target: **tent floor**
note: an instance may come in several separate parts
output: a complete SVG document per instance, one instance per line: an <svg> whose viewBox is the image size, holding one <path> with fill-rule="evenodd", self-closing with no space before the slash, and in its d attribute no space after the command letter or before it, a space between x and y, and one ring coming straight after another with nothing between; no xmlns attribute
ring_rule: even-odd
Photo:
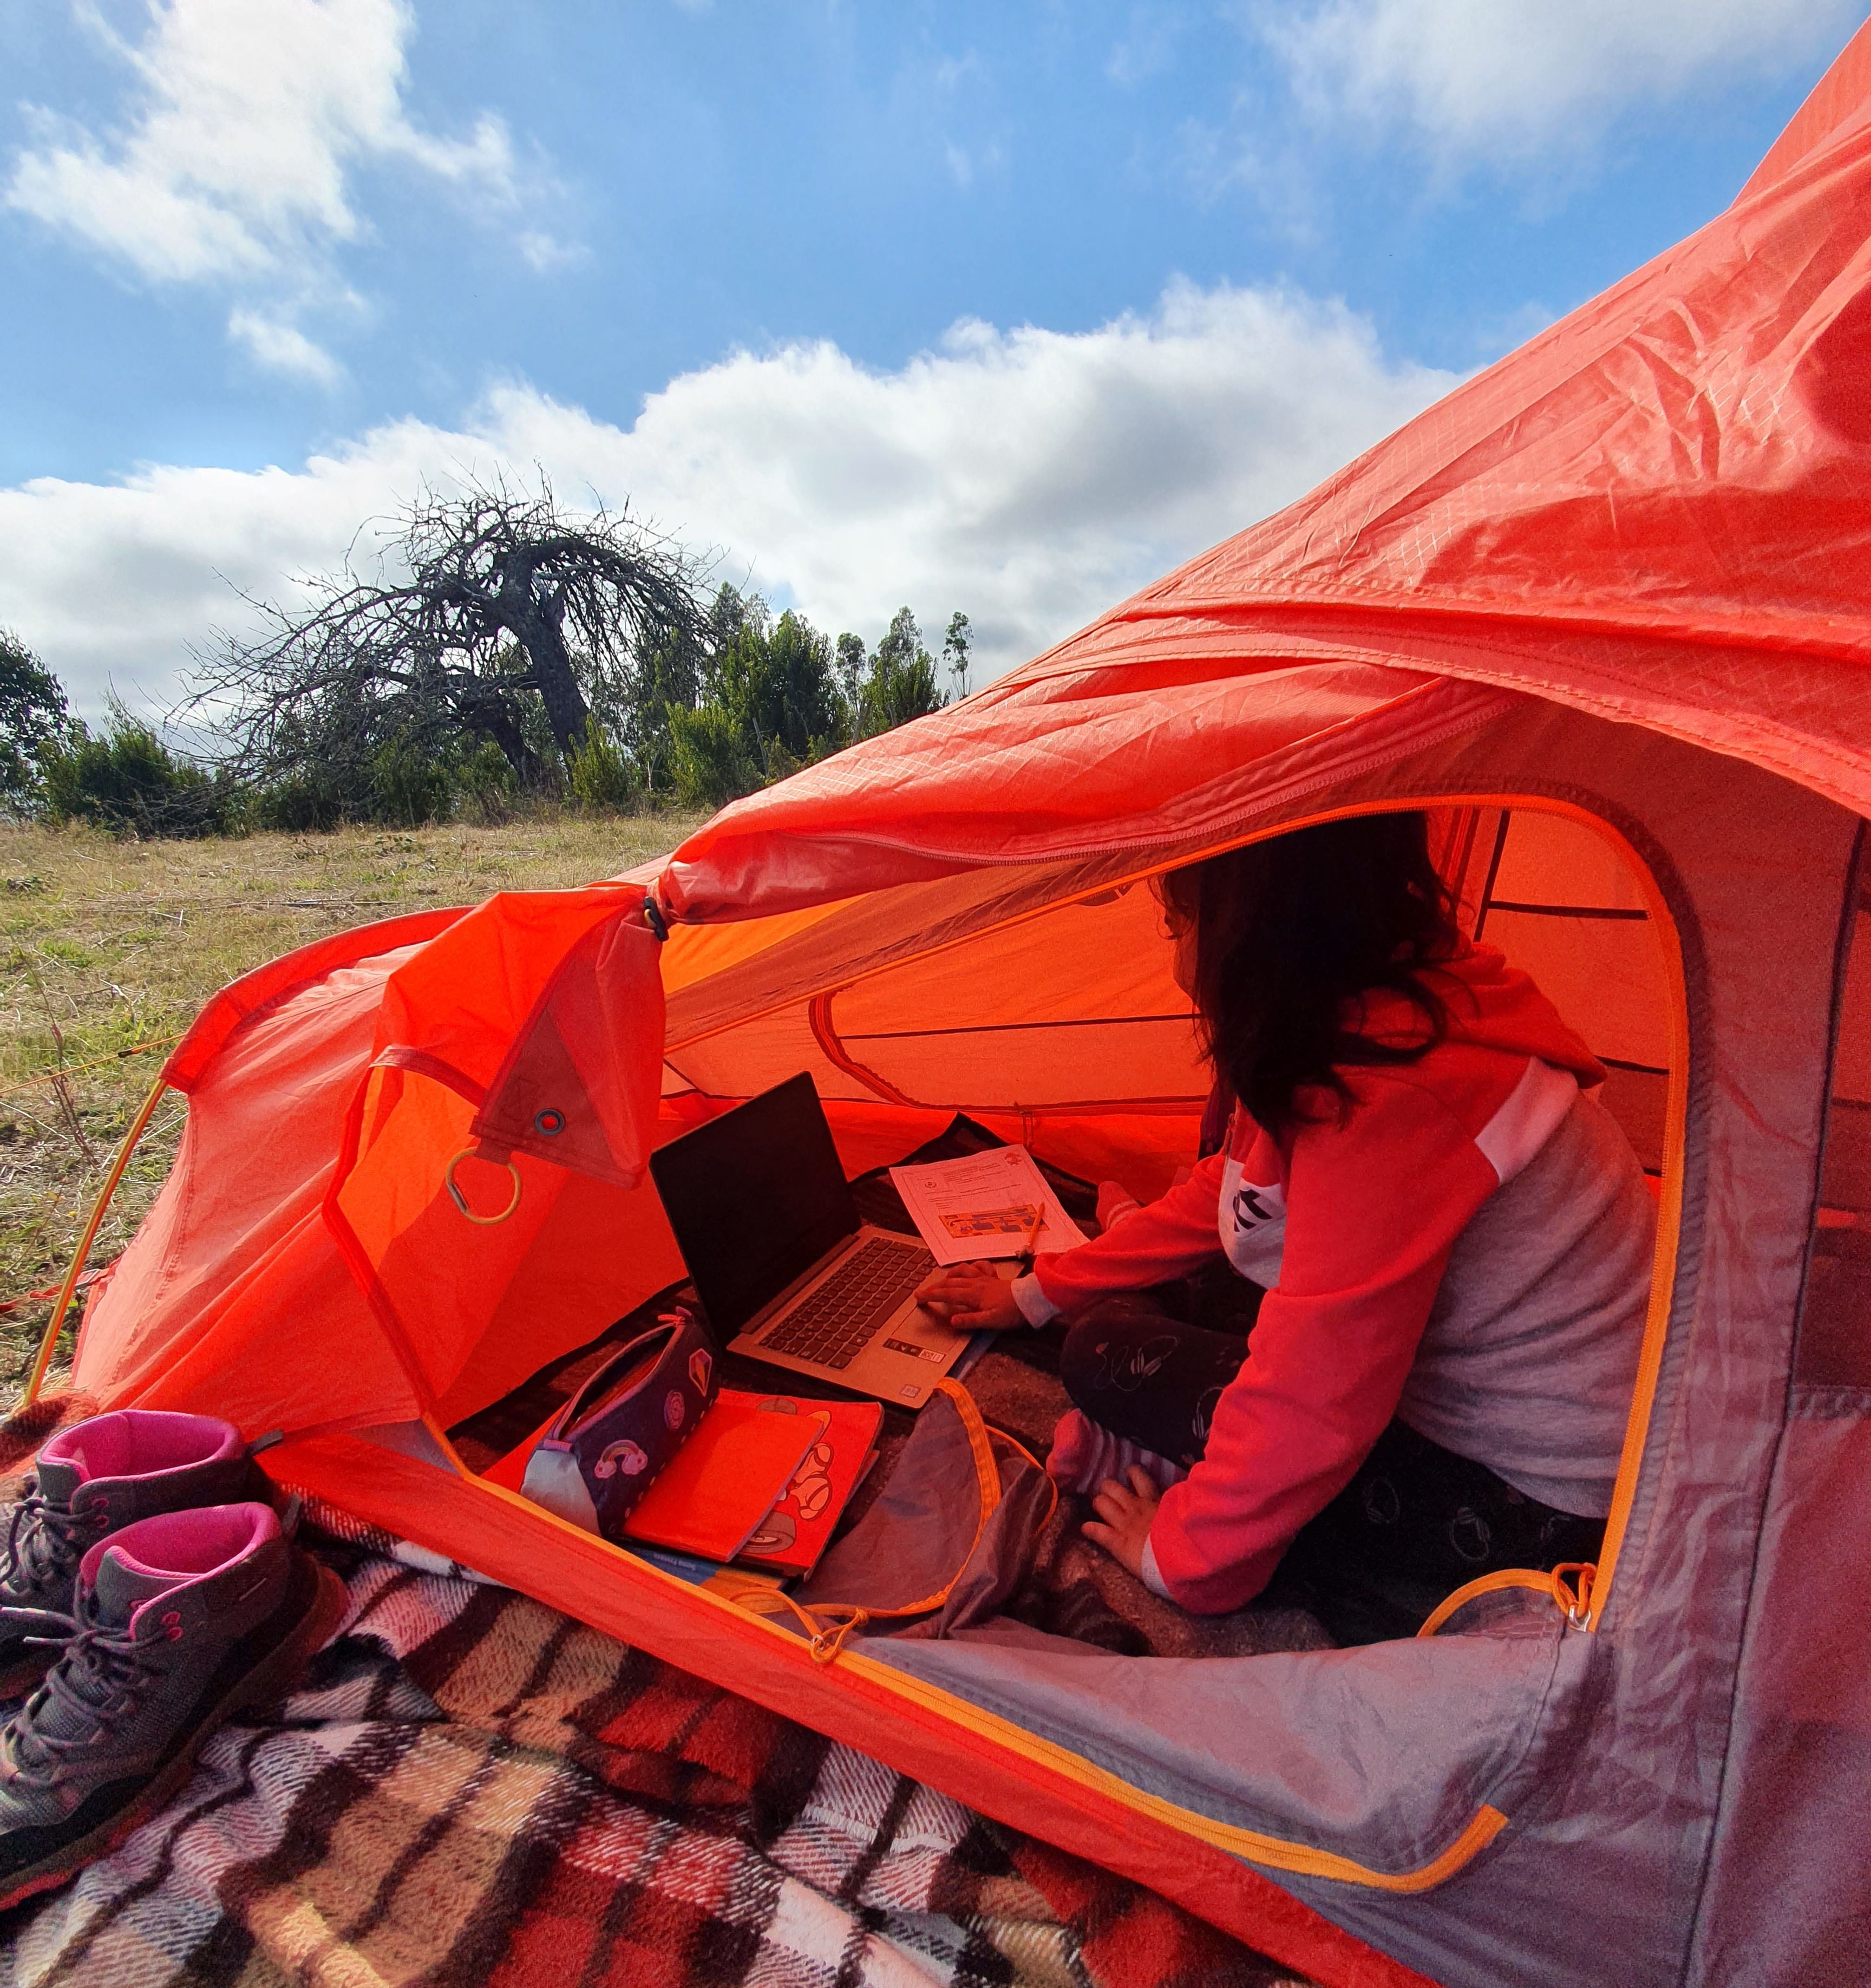
<svg viewBox="0 0 1871 1988"><path fill-rule="evenodd" d="M1194 1617L1151 1594L1139 1581L1079 1535L1089 1508L1084 1500L1067 1494L1037 1541L1030 1570L1006 1612L1030 1626L1127 1655L1232 1657L1332 1647L1332 1639L1309 1611L1270 1598L1223 1617ZM693 1300L692 1289L680 1283L655 1294L585 1345L549 1364L506 1396L449 1430L450 1440L471 1469L484 1471L523 1442L619 1346L648 1327L673 1297ZM984 1418L1044 1459L1067 1400L1057 1375L1061 1330L1003 1334L964 1376ZM885 1403L878 1462L844 1514L841 1530L854 1524L883 1488L915 1420L908 1412ZM876 1169L852 1184L861 1216L878 1226L908 1234L915 1232L885 1168ZM959 1115L942 1134L905 1157L912 1164L952 1158L1002 1142L976 1122ZM1040 1160L1041 1167L1067 1211L1082 1224L1095 1222L1095 1190ZM1227 1272L1199 1293L1205 1322L1222 1323L1247 1288ZM772 1388L776 1370L743 1356L724 1355L722 1383L751 1391ZM861 1399L831 1384L788 1373L783 1382L787 1392L819 1399ZM1238 1321L1245 1332L1251 1310Z"/></svg>

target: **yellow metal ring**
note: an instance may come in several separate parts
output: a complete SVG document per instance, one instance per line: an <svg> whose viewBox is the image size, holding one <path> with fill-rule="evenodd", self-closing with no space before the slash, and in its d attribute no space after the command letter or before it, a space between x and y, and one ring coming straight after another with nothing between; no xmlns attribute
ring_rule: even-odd
<svg viewBox="0 0 1871 1988"><path fill-rule="evenodd" d="M511 1158L502 1164L478 1153L476 1147L471 1145L461 1149L449 1161L445 1172L445 1185L458 1211L469 1221L479 1226L496 1226L509 1218L519 1207L522 1195L522 1180L516 1167ZM504 1164L513 1180L513 1195L508 1205L498 1213L490 1215L476 1214L470 1207L465 1196L455 1179L455 1169L462 1160L470 1156L479 1156L490 1165Z"/></svg>

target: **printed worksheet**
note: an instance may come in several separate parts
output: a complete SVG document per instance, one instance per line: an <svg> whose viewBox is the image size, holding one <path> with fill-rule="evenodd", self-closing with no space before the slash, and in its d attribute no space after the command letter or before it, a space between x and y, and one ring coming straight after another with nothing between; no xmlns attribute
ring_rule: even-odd
<svg viewBox="0 0 1871 1988"><path fill-rule="evenodd" d="M923 1165L893 1167L889 1174L921 1236L939 1266L1065 1249L1088 1239L1062 1207L1026 1148L1017 1144Z"/></svg>

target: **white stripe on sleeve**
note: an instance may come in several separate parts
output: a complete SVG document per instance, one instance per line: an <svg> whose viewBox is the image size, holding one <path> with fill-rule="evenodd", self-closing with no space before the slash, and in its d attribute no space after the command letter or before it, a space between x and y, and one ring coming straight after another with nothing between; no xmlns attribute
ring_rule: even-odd
<svg viewBox="0 0 1871 1988"><path fill-rule="evenodd" d="M1578 1095L1579 1087L1573 1073L1530 1057L1524 1073L1511 1094L1477 1136L1475 1143L1504 1185L1527 1165L1552 1135Z"/></svg>
<svg viewBox="0 0 1871 1988"><path fill-rule="evenodd" d="M1159 1569L1152 1540L1147 1537L1142 1556L1141 1577L1144 1584L1152 1593L1166 1600L1172 1599Z"/></svg>
<svg viewBox="0 0 1871 1988"><path fill-rule="evenodd" d="M1034 1327L1042 1327L1060 1315L1060 1309L1047 1297L1036 1276L1030 1273L1015 1280L1010 1286L1012 1296L1027 1324Z"/></svg>

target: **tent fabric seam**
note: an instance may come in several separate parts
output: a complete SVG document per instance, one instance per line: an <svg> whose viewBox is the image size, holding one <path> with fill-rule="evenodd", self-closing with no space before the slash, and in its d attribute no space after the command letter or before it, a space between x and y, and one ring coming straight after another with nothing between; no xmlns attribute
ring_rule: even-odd
<svg viewBox="0 0 1871 1988"><path fill-rule="evenodd" d="M1738 617L1696 624L1660 620L1652 624L1572 611L1555 615L1519 613L1487 600L1445 592L1433 599L1349 579L1337 583L1343 593L1363 595L1359 600L1301 591L1219 597L1186 597L1119 611L1106 626L1118 627L1206 616L1226 626L1240 626L1257 615L1297 611L1350 616L1367 614L1375 607L1407 611L1415 619L1460 624L1484 622L1544 637L1539 643L1524 639L1506 645L1531 649L1549 645L1555 635L1603 637L1721 651L1741 647L1819 661L1856 663L1871 657L1871 640L1862 637L1831 644L1807 639L1774 641L1771 624L1764 632ZM1089 671L1126 666L1088 661L1081 666ZM1754 629L1743 641L1736 639L1743 629Z"/></svg>
<svg viewBox="0 0 1871 1988"><path fill-rule="evenodd" d="M448 1062L429 1053L406 1044L391 1043L378 1053L368 1068L394 1070L435 1081L474 1107L482 1106L488 1090Z"/></svg>
<svg viewBox="0 0 1871 1988"><path fill-rule="evenodd" d="M1793 1395L1798 1385L1807 1296L1816 1243L1819 1212L1823 1201L1827 1161L1833 1132L1834 1097L1840 1034L1844 1023L1846 989L1866 878L1866 831L1862 821L1856 830L1844 879L1844 889L1835 942L1830 1003L1828 1018L1825 1095L1818 1141L1813 1158L1811 1193L1805 1226L1807 1237L1794 1314L1794 1327L1786 1390L1782 1405L1783 1418L1791 1412Z"/></svg>
<svg viewBox="0 0 1871 1988"><path fill-rule="evenodd" d="M955 871L1051 866L1101 857L1128 855L1186 841L1197 842L1250 816L1237 809L1201 817L1188 828L1118 840L1049 847L1043 851L969 851L964 856L866 831L832 837L800 835L790 837L797 845L864 848L920 857L934 854L953 863ZM1253 803L1252 814L1263 813L1324 788L1358 778L1481 726L1502 715L1505 700L1524 694L1482 681L1479 686L1504 702L1455 714L1426 732L1274 789ZM1310 751L1337 732L1358 726L1440 685L1432 682L1297 743ZM695 918L678 916L672 922L699 925L726 921L717 916Z"/></svg>
<svg viewBox="0 0 1871 1988"><path fill-rule="evenodd" d="M810 997L807 1003L807 1023L817 1044L834 1067L859 1081L884 1103L911 1108L924 1108L850 1053L836 1028L832 1015L832 1003L842 986L829 988Z"/></svg>

